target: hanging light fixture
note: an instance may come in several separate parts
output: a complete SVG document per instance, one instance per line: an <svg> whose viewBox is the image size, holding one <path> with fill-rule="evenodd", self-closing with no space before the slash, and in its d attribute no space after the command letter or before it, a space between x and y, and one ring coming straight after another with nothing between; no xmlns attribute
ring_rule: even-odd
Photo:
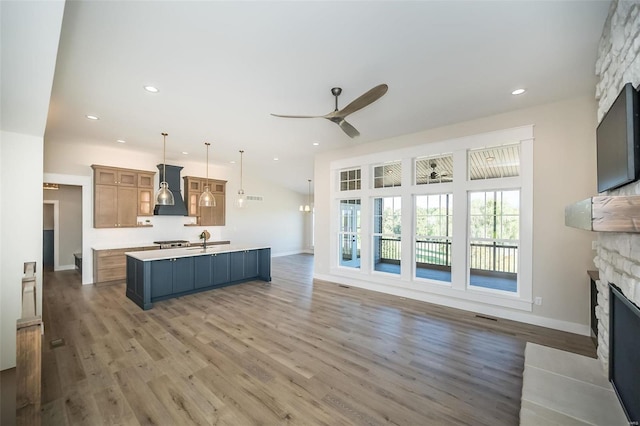
<svg viewBox="0 0 640 426"><path fill-rule="evenodd" d="M199 206L204 207L215 207L216 203L214 195L211 193L208 180L209 156L209 149L210 143L205 142L207 149L207 154L206 158L207 164L206 179L206 183L204 188L204 192L200 195L199 200Z"/></svg>
<svg viewBox="0 0 640 426"><path fill-rule="evenodd" d="M162 132L163 140L163 180L160 184L160 188L155 195L155 205L174 205L175 203L173 194L169 188L169 184L165 181L166 179L166 137L169 134Z"/></svg>
<svg viewBox="0 0 640 426"><path fill-rule="evenodd" d="M301 212L310 212L311 210L310 196L311 186L311 179L308 179L308 191L307 204L305 205L300 205L299 210Z"/></svg>
<svg viewBox="0 0 640 426"><path fill-rule="evenodd" d="M243 175L243 155L244 151L240 150L240 184L240 188L238 191L238 193L236 201L236 207L241 209L245 207L246 203L246 197L244 193L243 187L243 183L242 179Z"/></svg>

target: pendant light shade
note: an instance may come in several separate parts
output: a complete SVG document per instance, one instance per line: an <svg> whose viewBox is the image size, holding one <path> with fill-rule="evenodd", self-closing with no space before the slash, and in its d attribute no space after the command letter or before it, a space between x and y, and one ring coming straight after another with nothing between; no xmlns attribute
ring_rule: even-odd
<svg viewBox="0 0 640 426"><path fill-rule="evenodd" d="M167 182L163 180L160 184L160 188L155 195L155 205L174 205L175 203L173 194L169 188L169 186ZM163 179L167 178L166 177L166 137L169 134L162 132L163 140Z"/></svg>
<svg viewBox="0 0 640 426"><path fill-rule="evenodd" d="M300 205L299 210L301 212L310 212L311 210L310 196L311 186L311 179L308 179L308 191L307 204L305 205Z"/></svg>
<svg viewBox="0 0 640 426"><path fill-rule="evenodd" d="M243 182L242 178L243 174L243 155L244 151L240 149L240 184L240 188L238 191L236 200L235 204L237 208L241 209L245 207L246 205L246 197L244 193L243 186Z"/></svg>
<svg viewBox="0 0 640 426"><path fill-rule="evenodd" d="M200 195L199 200L199 206L204 207L215 207L216 203L214 195L211 193L208 180L209 156L209 149L210 143L205 142L207 153L206 160L207 164L206 177L206 183L204 188L204 192Z"/></svg>

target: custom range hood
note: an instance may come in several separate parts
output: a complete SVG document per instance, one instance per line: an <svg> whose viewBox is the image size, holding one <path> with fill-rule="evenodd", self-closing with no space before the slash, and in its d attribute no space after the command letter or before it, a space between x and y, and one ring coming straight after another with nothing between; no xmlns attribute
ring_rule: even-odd
<svg viewBox="0 0 640 426"><path fill-rule="evenodd" d="M174 205L156 205L154 209L154 215L162 215L185 216L188 214L182 196L180 189L180 171L184 168L180 166L158 164L157 166L159 170L159 182L167 182L170 190L174 197ZM166 177L164 174L166 166Z"/></svg>

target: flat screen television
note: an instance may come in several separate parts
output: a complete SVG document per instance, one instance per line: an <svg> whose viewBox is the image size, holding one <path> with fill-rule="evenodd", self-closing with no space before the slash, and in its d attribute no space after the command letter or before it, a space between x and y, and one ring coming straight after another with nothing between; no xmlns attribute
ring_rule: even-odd
<svg viewBox="0 0 640 426"><path fill-rule="evenodd" d="M603 118L597 129L597 180L599 193L616 188L640 179L640 122L638 114L639 108L639 95L631 83L627 83Z"/></svg>

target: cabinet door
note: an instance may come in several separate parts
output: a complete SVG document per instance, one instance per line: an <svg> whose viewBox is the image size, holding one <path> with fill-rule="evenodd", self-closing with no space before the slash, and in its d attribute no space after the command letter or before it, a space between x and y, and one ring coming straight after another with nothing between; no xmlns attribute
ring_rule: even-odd
<svg viewBox="0 0 640 426"><path fill-rule="evenodd" d="M194 288L201 288L208 287L213 285L213 272L212 267L213 259L213 255L206 255L202 256L196 256L194 259Z"/></svg>
<svg viewBox="0 0 640 426"><path fill-rule="evenodd" d="M180 293L185 291L194 290L194 261L193 257L188 257L186 258L176 258L173 262L173 293Z"/></svg>
<svg viewBox="0 0 640 426"><path fill-rule="evenodd" d="M229 258L229 253L223 253L221 254L214 254L212 258L213 280L213 285L222 285L228 283L230 280L230 276L229 271L230 267Z"/></svg>
<svg viewBox="0 0 640 426"><path fill-rule="evenodd" d="M231 281L234 281L244 279L244 252L229 252L230 260L230 277Z"/></svg>
<svg viewBox="0 0 640 426"><path fill-rule="evenodd" d="M118 177L117 174L117 170L113 169L109 169L96 168L94 171L94 185L117 185L117 181Z"/></svg>
<svg viewBox="0 0 640 426"><path fill-rule="evenodd" d="M202 183L200 179L197 179L188 177L187 180L187 191L202 192L203 192Z"/></svg>
<svg viewBox="0 0 640 426"><path fill-rule="evenodd" d="M94 191L94 228L105 228L114 227L117 225L118 217L118 211L117 207L118 203L118 189L116 186L108 185L96 185Z"/></svg>
<svg viewBox="0 0 640 426"><path fill-rule="evenodd" d="M244 278L246 279L250 278L254 278L258 276L258 250L250 250L245 252L244 253Z"/></svg>
<svg viewBox="0 0 640 426"><path fill-rule="evenodd" d="M154 188L154 177L155 175L151 173L138 173L138 177L137 186L140 188Z"/></svg>
<svg viewBox="0 0 640 426"><path fill-rule="evenodd" d="M138 205L137 216L152 216L154 209L154 199L153 195L154 191L150 188L138 188Z"/></svg>
<svg viewBox="0 0 640 426"><path fill-rule="evenodd" d="M199 224L205 226L211 226L216 225L214 218L214 211L217 207L209 207L199 206L200 213L199 215L200 217ZM216 204L219 203L218 197L214 196L216 200Z"/></svg>
<svg viewBox="0 0 640 426"><path fill-rule="evenodd" d="M190 191L187 196L188 196L187 202L187 208L188 216L195 217L200 216L200 209L199 202L200 192L194 192Z"/></svg>
<svg viewBox="0 0 640 426"><path fill-rule="evenodd" d="M137 188L133 187L118 187L117 214L118 217L117 226L120 227L136 226L137 222L138 203L137 202Z"/></svg>
<svg viewBox="0 0 640 426"><path fill-rule="evenodd" d="M157 260L151 262L151 275L150 279L151 285L151 298L154 298L171 294L173 290L173 259L167 259L165 260Z"/></svg>
<svg viewBox="0 0 640 426"><path fill-rule="evenodd" d="M119 186L133 187L137 187L137 172L119 170L117 173L118 177L117 182Z"/></svg>

